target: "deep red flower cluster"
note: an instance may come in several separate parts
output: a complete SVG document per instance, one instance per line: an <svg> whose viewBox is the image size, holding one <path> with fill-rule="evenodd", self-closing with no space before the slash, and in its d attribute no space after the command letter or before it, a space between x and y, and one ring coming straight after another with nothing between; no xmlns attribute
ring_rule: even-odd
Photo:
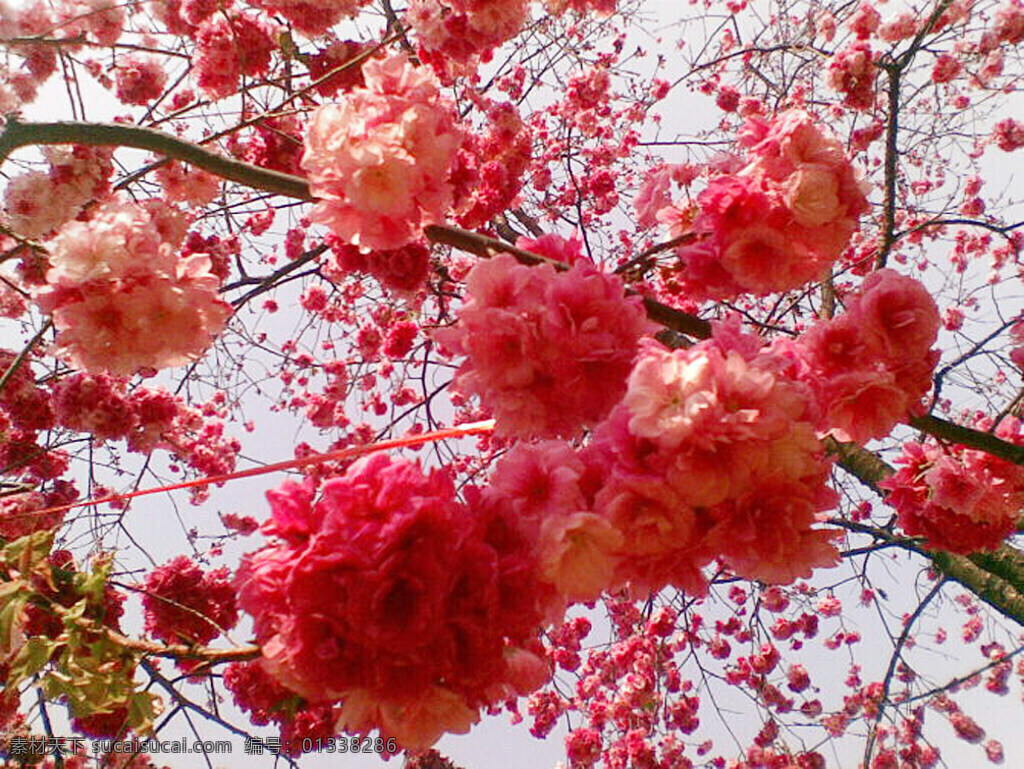
<svg viewBox="0 0 1024 769"><path fill-rule="evenodd" d="M356 734L376 729L409 748L428 747L445 731L463 732L477 720L479 707L534 689L546 679L547 667L535 653L540 619L532 544L524 540L510 520L480 517L456 501L450 477L435 470L425 477L416 465L375 453L323 484L315 501L312 486L288 482L269 495L273 518L263 528L275 543L246 557L237 577L241 606L254 617L257 640L263 648L265 667L278 681L313 703L341 700L341 727Z"/></svg>
<svg viewBox="0 0 1024 769"><path fill-rule="evenodd" d="M353 272L369 274L387 288L400 292L413 292L423 287L430 273L430 249L421 242L414 242L396 249L373 250L366 252L330 234L326 240L332 250L324 266L325 276L340 282Z"/></svg>
<svg viewBox="0 0 1024 769"><path fill-rule="evenodd" d="M228 569L223 568L205 572L187 556L177 556L167 563L152 570L147 577L143 602L146 631L155 637L170 643L205 644L232 628L238 620L238 611L235 594Z"/></svg>

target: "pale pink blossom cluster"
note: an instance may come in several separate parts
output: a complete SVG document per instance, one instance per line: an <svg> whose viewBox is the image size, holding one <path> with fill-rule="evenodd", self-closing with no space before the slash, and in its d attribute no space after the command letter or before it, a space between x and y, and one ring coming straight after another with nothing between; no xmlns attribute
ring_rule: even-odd
<svg viewBox="0 0 1024 769"><path fill-rule="evenodd" d="M49 171L33 171L13 177L5 188L3 223L20 236L27 238L38 238L48 234L65 222L77 216L83 205L90 200L101 196L108 189L108 180L113 169L111 161L112 153L108 148L94 148L81 145L67 146L56 145L44 148L43 152L50 165Z"/></svg>
<svg viewBox="0 0 1024 769"><path fill-rule="evenodd" d="M660 221L668 223L677 209L673 207L670 193L673 182L681 187L689 187L699 174L699 167L687 164L667 164L649 170L639 187L634 202L638 225L642 227L652 227Z"/></svg>
<svg viewBox="0 0 1024 769"><path fill-rule="evenodd" d="M693 299L728 299L742 293L765 294L792 289L821 277L825 268L840 256L858 226L858 217L868 209L864 188L838 141L819 127L807 113L793 110L781 114L770 123L758 118L749 120L740 142L747 147L747 164L737 173L725 173L713 178L698 198L699 214L691 228L698 240L677 250L684 289Z"/></svg>
<svg viewBox="0 0 1024 769"><path fill-rule="evenodd" d="M858 40L868 40L878 29L881 22L881 15L870 2L861 2L851 17L847 20L847 26L856 36Z"/></svg>
<svg viewBox="0 0 1024 769"><path fill-rule="evenodd" d="M821 431L830 431L840 440L862 443L888 435L894 425L921 410L921 399L931 387L931 376L940 353L932 349L941 322L936 304L927 290L920 282L889 269L883 269L872 273L862 284L859 294L849 302L845 313L833 319L820 321L797 340L793 348L809 369L807 378L816 388L822 409Z"/></svg>
<svg viewBox="0 0 1024 769"><path fill-rule="evenodd" d="M481 707L532 691L548 679L549 670L539 651L538 631L542 616L533 544L518 533L513 519L475 514L456 500L451 477L436 470L425 476L417 465L378 453L354 463L343 475L325 481L316 496L311 484L288 483L268 494L273 518L263 528L273 543L245 558L237 577L241 607L254 617L256 635L263 651L262 667L281 683L314 704L341 700L339 726L353 734L376 730L407 748L426 749L445 732L465 733L478 719Z"/></svg>
<svg viewBox="0 0 1024 769"><path fill-rule="evenodd" d="M498 434L519 437L570 437L602 420L622 396L641 336L653 329L638 298L626 298L620 278L603 273L581 257L567 271L559 272L549 265L529 266L518 264L512 256L504 254L477 264L467 277L467 298L453 327L436 332L435 338L451 352L467 356L456 377L455 386L464 393L479 395L485 408L496 416ZM556 240L562 262L573 260L572 241Z"/></svg>
<svg viewBox="0 0 1024 769"><path fill-rule="evenodd" d="M902 12L880 26L878 30L879 37L886 42L893 43L913 37L917 32L920 20L918 15L911 12Z"/></svg>
<svg viewBox="0 0 1024 769"><path fill-rule="evenodd" d="M185 235L184 217L158 199L137 205L113 199L93 211L88 221L66 223L49 244L51 264L45 284L34 296L40 307L51 314L58 333L54 351L82 369L128 375L182 364L202 355L230 316L231 308L218 297L219 280L210 271L210 258L198 253L180 259L176 253Z"/></svg>
<svg viewBox="0 0 1024 769"><path fill-rule="evenodd" d="M1024 501L1024 470L1018 465L997 458L990 454L954 445L944 447L910 441L904 444L902 456L895 461L903 466L894 476L878 484L889 492L885 502L897 510L899 526L910 536L924 536L928 547L964 554L997 548L1016 530L1018 517ZM994 432L1002 440L1019 445L1024 444L1020 421L1013 417L1006 417ZM991 429L991 424L979 425L980 429Z"/></svg>
<svg viewBox="0 0 1024 769"><path fill-rule="evenodd" d="M127 16L124 5L113 0L67 0L60 4L61 32L68 37L83 36L103 46L113 46L121 36Z"/></svg>
<svg viewBox="0 0 1024 769"><path fill-rule="evenodd" d="M250 4L286 18L299 31L308 35L320 35L328 30L344 18L355 15L362 6L367 4L367 0L250 0Z"/></svg>
<svg viewBox="0 0 1024 769"><path fill-rule="evenodd" d="M0 115L17 112L36 98L40 87L57 69L56 46L44 44L5 45L5 61L0 66ZM53 12L49 5L38 1L31 3L17 3L12 7L6 3L0 3L0 37L5 39L56 36L61 36L64 30L54 30L56 23ZM14 57L21 57L21 63Z"/></svg>
<svg viewBox="0 0 1024 769"><path fill-rule="evenodd" d="M581 14L592 12L602 15L611 15L616 9L618 0L544 0L545 7L553 14L560 14L568 10L574 11Z"/></svg>
<svg viewBox="0 0 1024 769"><path fill-rule="evenodd" d="M154 174L162 189L167 200L173 202L183 202L195 207L200 207L209 203L218 196L221 186L221 179L215 175L197 167L176 161L159 164Z"/></svg>
<svg viewBox="0 0 1024 769"><path fill-rule="evenodd" d="M341 103L323 105L311 116L302 163L317 201L310 218L329 227L335 235L362 249L397 249L418 239L421 226L441 220L452 203L453 190L449 180L450 169L463 137L452 105L441 97L438 82L425 68L413 67L403 55L381 60L369 60L362 66L367 87L354 89Z"/></svg>
<svg viewBox="0 0 1024 769"><path fill-rule="evenodd" d="M1019 0L1008 0L997 11L995 15L993 29L998 40L1011 45L1016 45L1024 41L1024 4Z"/></svg>
<svg viewBox="0 0 1024 769"><path fill-rule="evenodd" d="M740 575L770 582L789 582L837 559L830 532L813 529L821 512L835 505L836 495L825 485L830 467L815 433L819 417L814 389L796 379L800 371L791 358L741 333L737 321L716 325L713 339L686 350L669 351L652 340L644 344L619 405L595 429L592 443L580 450L556 440L517 445L498 462L486 488L470 504L491 515L497 511L516 522L516 531L536 545L539 581L555 597L544 600L551 613L574 601L593 601L605 590L627 586L639 594L674 586L699 594L707 588L702 569L718 558Z"/></svg>

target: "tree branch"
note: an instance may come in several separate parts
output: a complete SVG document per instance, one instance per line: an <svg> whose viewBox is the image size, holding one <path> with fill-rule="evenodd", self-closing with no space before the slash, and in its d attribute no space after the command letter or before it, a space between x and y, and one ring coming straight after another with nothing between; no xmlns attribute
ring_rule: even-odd
<svg viewBox="0 0 1024 769"><path fill-rule="evenodd" d="M568 264L549 259L490 237L451 226L434 224L424 228L424 233L432 242L445 244L486 258L498 253L508 253L524 264L547 264L559 270L565 270L569 268ZM711 335L711 324L705 320L647 297L642 297L649 318L665 327L698 339L708 339Z"/></svg>
<svg viewBox="0 0 1024 769"><path fill-rule="evenodd" d="M14 151L22 146L64 144L78 144L94 146L122 146L151 151L166 157L186 162L226 179L260 190L302 200L312 200L308 183L303 178L224 157L190 142L150 128L126 125L68 121L49 123L22 123L12 115L6 115L6 122L0 135L0 164Z"/></svg>
<svg viewBox="0 0 1024 769"><path fill-rule="evenodd" d="M109 640L125 648L152 656L164 657L180 660L198 660L211 664L258 659L261 655L261 648L255 644L226 649L219 649L181 644L164 644L130 638L109 628L93 623L89 623L90 629L104 632Z"/></svg>
<svg viewBox="0 0 1024 769"><path fill-rule="evenodd" d="M907 424L934 437L964 445L990 454L1015 464L1024 465L1024 447L1002 440L990 433L977 430L956 424L931 415L920 416L907 419Z"/></svg>

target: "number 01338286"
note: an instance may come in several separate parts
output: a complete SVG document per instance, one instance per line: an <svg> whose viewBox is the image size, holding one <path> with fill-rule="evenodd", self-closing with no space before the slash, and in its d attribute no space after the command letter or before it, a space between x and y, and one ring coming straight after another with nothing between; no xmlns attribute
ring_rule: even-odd
<svg viewBox="0 0 1024 769"><path fill-rule="evenodd" d="M394 738L346 737L342 736L323 739L302 739L302 752L353 753L396 753L397 747Z"/></svg>

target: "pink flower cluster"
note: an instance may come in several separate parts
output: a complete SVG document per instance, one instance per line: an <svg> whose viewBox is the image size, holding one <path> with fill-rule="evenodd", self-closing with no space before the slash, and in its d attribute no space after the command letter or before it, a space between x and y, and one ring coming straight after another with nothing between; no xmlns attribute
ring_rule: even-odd
<svg viewBox="0 0 1024 769"><path fill-rule="evenodd" d="M150 57L146 58L139 56L127 56L119 59L116 66L115 74L117 99L127 104L145 105L156 99L162 94L167 81L167 74L163 66L157 59Z"/></svg>
<svg viewBox="0 0 1024 769"><path fill-rule="evenodd" d="M889 491L885 501L897 511L899 525L909 536L924 536L928 547L964 554L995 549L1016 530L1018 517L1024 502L1024 468L986 453L954 445L943 447L910 441L904 444L902 456L895 461L903 467L894 475L878 485ZM1024 444L1020 420L1007 416L995 431L997 437L1018 445ZM991 424L982 424L979 429L991 429Z"/></svg>
<svg viewBox="0 0 1024 769"><path fill-rule="evenodd" d="M858 226L858 217L869 209L863 187L838 141L820 128L808 114L793 109L776 117L770 124L756 117L748 122L740 142L747 147L747 163L738 173L715 176L698 199L700 212L692 227L701 240L676 251L681 260L683 288L696 299L722 299L748 292L761 295L796 288L821 276L824 269L839 257Z"/></svg>
<svg viewBox="0 0 1024 769"><path fill-rule="evenodd" d="M456 377L456 385L463 393L479 395L485 408L496 414L499 434L520 437L570 437L602 420L622 396L640 337L652 329L639 299L625 297L621 281L580 258L568 271L558 272L549 264L532 267L518 264L511 255L500 255L477 264L467 277L467 301L459 312L457 325L437 332L434 337L453 353L467 356ZM562 261L572 261L572 243L557 240Z"/></svg>
<svg viewBox="0 0 1024 769"><path fill-rule="evenodd" d="M820 322L802 335L795 345L796 353L809 369L808 380L814 383L822 409L821 430L832 432L838 439L861 443L888 435L894 425L919 409L921 400L930 388L932 372L939 357L939 352L931 349L936 340L940 323L938 309L930 294L920 282L889 269L872 272L862 285L859 294L847 304L846 314Z"/></svg>
<svg viewBox="0 0 1024 769"><path fill-rule="evenodd" d="M364 251L337 238L329 235L326 240L331 249L331 253L323 269L326 277L339 282L343 281L350 273L359 272L371 275L387 288L400 292L414 292L423 287L430 273L430 249L422 243L413 242L395 249Z"/></svg>
<svg viewBox="0 0 1024 769"><path fill-rule="evenodd" d="M383 60L369 60L362 66L367 87L354 89L343 102L321 106L311 117L301 164L308 175L313 195L319 199L310 218L329 227L334 234L362 249L397 249L417 239L420 226L442 219L452 202L452 188L447 178L462 138L453 106L441 97L436 79L426 69L414 67L403 56L396 56Z"/></svg>
<svg viewBox="0 0 1024 769"><path fill-rule="evenodd" d="M478 60L489 61L493 49L518 34L529 18L529 0L411 0L405 19L415 32L419 42L421 59L446 76L461 74L464 66Z"/></svg>
<svg viewBox="0 0 1024 769"><path fill-rule="evenodd" d="M242 75L261 76L268 71L272 54L277 48L275 25L263 17L236 11L214 12L217 6L212 3L208 5L210 15L200 21L194 34L196 48L192 63L197 85L214 98L224 98L237 92Z"/></svg>
<svg viewBox="0 0 1024 769"><path fill-rule="evenodd" d="M133 387L129 392L126 379L103 374L78 373L61 379L52 386L52 406L56 423L61 427L87 433L97 441L125 439L130 452L148 453L160 449L170 452L179 460L203 475L215 476L233 471L240 445L236 439L224 435L224 423L217 413L216 403L205 404L201 409L187 406L176 396L162 388ZM193 499L200 499L203 492L196 490Z"/></svg>
<svg viewBox="0 0 1024 769"><path fill-rule="evenodd" d="M299 31L308 35L317 35L322 34L339 22L342 18L355 15L360 7L367 4L366 0L253 0L251 4L267 11L284 17Z"/></svg>
<svg viewBox="0 0 1024 769"><path fill-rule="evenodd" d="M75 145L46 147L43 151L50 164L49 172L35 171L16 176L10 180L4 192L4 214L1 220L16 233L27 238L37 238L48 234L65 222L75 217L86 202L101 196L109 186L108 179L113 169L111 161L112 153L108 148L97 148Z"/></svg>
<svg viewBox="0 0 1024 769"><path fill-rule="evenodd" d="M317 740L323 743L336 734L335 724L338 718L338 708L329 703L310 704L289 689L283 686L267 672L261 661L234 663L226 667L224 673L224 685L232 693L236 704L250 715L251 722L261 726L273 721L279 725L281 733L282 751L288 755L297 755L302 752L303 745L315 745Z"/></svg>
<svg viewBox="0 0 1024 769"><path fill-rule="evenodd" d="M462 146L459 150L452 179L455 189L454 215L458 224L465 229L474 229L485 226L499 213L508 209L520 191L522 178L531 162L531 137L515 107L509 103L488 103L480 106L487 112L489 124L486 133L467 132Z"/></svg>
<svg viewBox="0 0 1024 769"><path fill-rule="evenodd" d="M47 392L36 384L31 363L24 359L0 391L0 474L14 477L28 475L38 480L46 480L60 476L67 467L66 457L58 450L47 450L45 437L40 435L54 426L54 411ZM0 349L0 371L6 372L13 364L17 355L12 351Z"/></svg>
<svg viewBox="0 0 1024 769"><path fill-rule="evenodd" d="M226 568L205 572L186 556L177 556L165 564L152 570L146 580L143 601L146 631L154 637L170 643L205 644L232 628L239 618L234 590Z"/></svg>
<svg viewBox="0 0 1024 769"><path fill-rule="evenodd" d="M614 12L617 6L617 0L545 0L544 5L551 13L558 14L562 13L570 9L581 14L589 12L594 12L601 15L609 15Z"/></svg>
<svg viewBox="0 0 1024 769"><path fill-rule="evenodd" d="M129 392L124 380L104 374L78 373L59 380L52 389L52 401L57 423L66 428L90 434L96 441L127 439L130 451L151 451L159 441L161 434L169 430L177 417L181 403L167 390L139 387Z"/></svg>
<svg viewBox="0 0 1024 769"><path fill-rule="evenodd" d="M615 584L629 583L634 589L658 591L668 584L700 594L706 585L701 569L718 557L739 575L769 582L789 582L837 559L830 532L812 529L820 512L833 506L837 497L825 484L829 466L814 432L817 416L813 391L790 376L789 363L770 349L760 350L757 338L740 335L737 324L717 325L713 339L686 350L668 351L652 342L646 346L629 380L626 395L607 421L596 429L589 459L604 480L594 499L594 512L609 521L622 538Z"/></svg>
<svg viewBox="0 0 1024 769"><path fill-rule="evenodd" d="M878 68L875 62L875 55L869 43L862 41L857 41L834 54L829 63L827 75L829 84L834 90L843 95L845 105L853 109L865 111L872 109L875 101L875 84L878 74Z"/></svg>
<svg viewBox="0 0 1024 769"><path fill-rule="evenodd" d="M1010 328L1010 335L1014 345L1009 354L1010 360L1020 369L1024 372L1024 319L1020 319Z"/></svg>
<svg viewBox="0 0 1024 769"><path fill-rule="evenodd" d="M43 494L34 491L0 496L0 536L9 542L39 531L54 529L63 522L64 513L44 513L43 511L49 506Z"/></svg>
<svg viewBox="0 0 1024 769"><path fill-rule="evenodd" d="M479 707L531 691L546 680L549 670L538 654L537 632L541 617L532 544L518 534L512 520L475 515L456 500L451 478L437 471L425 476L416 465L376 453L352 465L343 476L327 479L315 501L312 486L288 482L269 495L273 518L263 527L274 543L246 557L237 576L241 607L252 615L265 669L283 684L314 704L341 700L340 727L353 734L375 730L409 748L427 748L445 732L464 732L477 720Z"/></svg>
<svg viewBox="0 0 1024 769"><path fill-rule="evenodd" d="M121 36L127 16L125 8L114 0L69 0L60 6L61 23L59 27L63 35L72 38L80 35L94 41L102 46L112 46Z"/></svg>
<svg viewBox="0 0 1024 769"><path fill-rule="evenodd" d="M181 259L175 254L185 235L185 225L181 215L157 199L141 205L112 200L98 207L87 221L67 223L50 243L51 268L46 275L46 285L35 293L35 301L52 316L58 334L54 351L82 369L130 375L141 369L158 369L182 364L201 355L232 314L229 306L218 297L219 280L210 273L210 258L197 253Z"/></svg>
<svg viewBox="0 0 1024 769"><path fill-rule="evenodd" d="M535 543L539 580L548 593L544 597L547 621L556 621L567 603L592 601L613 584L623 537L607 518L594 512L593 499L601 484L601 478L567 442L555 440L534 443L518 443L498 461L487 485L472 502L473 507L513 522L517 530L527 541Z"/></svg>
<svg viewBox="0 0 1024 769"><path fill-rule="evenodd" d="M154 175L164 191L164 197L170 202L184 202L193 207L201 207L213 201L220 191L221 179L213 174L197 167L171 160L158 166Z"/></svg>
<svg viewBox="0 0 1024 769"><path fill-rule="evenodd" d="M686 350L669 351L652 341L643 346L620 404L595 429L592 443L580 450L555 440L515 445L496 465L487 487L470 501L471 506L491 516L497 512L513 522L522 537L535 543L539 580L547 591L548 616L556 616L566 603L594 600L605 590L627 585L637 592L658 591L670 585L700 594L707 588L702 569L718 558L740 575L770 582L789 582L837 559L830 532L813 529L820 513L834 505L837 496L825 485L830 468L815 433L818 415L814 389L794 378L799 371L790 358L739 332L738 321L716 325L714 338Z"/></svg>
<svg viewBox="0 0 1024 769"><path fill-rule="evenodd" d="M993 138L999 148L1007 153L1024 147L1024 124L1012 118L1007 118L996 124L993 133Z"/></svg>

